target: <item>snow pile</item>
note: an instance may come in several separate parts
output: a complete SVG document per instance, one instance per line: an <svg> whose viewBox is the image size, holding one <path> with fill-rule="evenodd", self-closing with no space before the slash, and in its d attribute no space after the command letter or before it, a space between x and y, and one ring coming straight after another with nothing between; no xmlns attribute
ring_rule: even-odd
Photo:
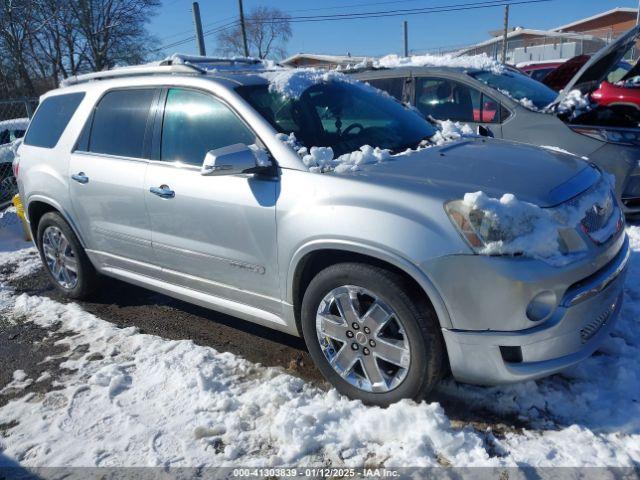
<svg viewBox="0 0 640 480"><path fill-rule="evenodd" d="M558 113L564 115L569 115L572 119L593 109L594 105L590 100L589 96L582 93L580 90L574 89L567 94L563 98L555 107Z"/></svg>
<svg viewBox="0 0 640 480"><path fill-rule="evenodd" d="M490 197L481 191L465 194L463 203L470 211L482 214L482 230L488 229L496 239L487 241L481 252L490 255L516 254L544 260L555 265L563 265L570 261L570 254L563 252L559 234L562 229L576 229L585 216L585 212L595 204L602 205L612 200L611 185L603 177L596 185L577 199L554 208L542 208L534 204L520 200L511 193L504 194L500 199ZM600 231L590 232L591 237L597 240L608 238L615 229L619 217L614 213Z"/></svg>
<svg viewBox="0 0 640 480"><path fill-rule="evenodd" d="M468 56L455 56L450 54L440 55L433 55L429 54L404 57L392 54L383 57L373 62L373 66L378 68L417 67L448 67L491 71L497 74L503 73L505 68L502 64L484 54Z"/></svg>
<svg viewBox="0 0 640 480"><path fill-rule="evenodd" d="M508 90L498 88L497 90L504 95L508 97L514 101L520 104L524 107L528 109L536 112L540 111L533 102L533 101L526 97L518 98L514 97ZM484 83L490 86L487 82L480 79Z"/></svg>
<svg viewBox="0 0 640 480"><path fill-rule="evenodd" d="M321 465L328 461L335 465L361 466L372 457L389 465L438 466L438 456L460 464L496 465L484 449L482 437L468 430L455 431L440 405L403 401L387 409L370 408L340 396L335 390L325 392L279 370L257 366L231 354L196 345L190 341L169 341L155 336L138 333L134 327L121 329L86 312L74 304L64 305L45 298L22 295L15 298L12 313L45 328L57 326L72 335L60 341L76 351L60 366L67 372L59 388L38 399L31 395L12 401L0 410L0 424L17 423L1 441L4 455L30 466L188 466Z"/></svg>
<svg viewBox="0 0 640 480"><path fill-rule="evenodd" d="M466 136L476 136L471 128L468 124L462 124L448 120L440 121L438 120L436 125L438 129L435 135L430 138L430 141L436 145L441 145L449 142L458 140Z"/></svg>
<svg viewBox="0 0 640 480"><path fill-rule="evenodd" d="M63 305L49 299L27 295L0 297L0 307L6 312L40 326L71 334L58 342L69 346L56 389L40 397L30 393L0 408L0 424L5 425L0 446L5 461L17 461L23 466L150 466L173 467L306 465L331 467L352 466L520 466L637 466L640 461L640 374L637 363L640 352L640 242L640 226L627 227L632 252L621 315L612 335L595 355L577 365L544 380L490 388L462 385L447 379L433 397L457 399L466 407L462 416L486 425L476 430L465 420L451 421L439 403L402 401L386 409L366 406L338 395L334 389L326 392L277 369L261 367L233 355L184 341L173 341L137 332L133 327L121 329L86 312L74 304ZM503 425L496 430L488 418L510 425L512 417L528 423L529 427L522 430ZM27 379L18 371L17 378Z"/></svg>
<svg viewBox="0 0 640 480"><path fill-rule="evenodd" d="M269 155L267 151L257 145L253 144L248 146L254 155L256 159L256 164L261 167L267 167L271 165L271 160L269 159Z"/></svg>

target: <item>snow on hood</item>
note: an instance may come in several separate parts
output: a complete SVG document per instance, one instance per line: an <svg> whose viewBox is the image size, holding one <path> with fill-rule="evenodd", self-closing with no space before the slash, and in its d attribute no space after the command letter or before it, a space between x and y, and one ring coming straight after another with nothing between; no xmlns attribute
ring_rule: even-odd
<svg viewBox="0 0 640 480"><path fill-rule="evenodd" d="M390 160L394 157L389 150L363 144L358 150L334 158L334 153L331 147L314 146L307 148L298 141L294 133L286 134L278 133L276 137L296 152L310 172L317 173L324 173L334 171L338 173L342 173L359 170L362 165L380 163ZM475 136L471 128L466 124L462 125L458 122L446 121L437 121L437 132L429 140L431 145L427 143L415 150L410 149L398 155L408 155L415 151L433 146L437 146L469 136Z"/></svg>
<svg viewBox="0 0 640 480"><path fill-rule="evenodd" d="M497 74L502 73L506 68L500 63L484 54L469 56L455 56L450 54L442 55L432 55L428 54L403 57L393 54L385 56L372 62L372 66L379 68L418 67L445 67L462 68L478 70L489 70Z"/></svg>
<svg viewBox="0 0 640 480"><path fill-rule="evenodd" d="M563 265L571 261L571 256L562 251L559 234L562 229L577 229L584 217L585 212L595 204L603 205L608 201L612 201L612 186L608 177L602 177L600 181L589 190L574 201L568 202L554 208L542 208L537 205L519 200L514 194L508 193L499 198L493 198L481 191L464 194L463 204L473 210L482 212L495 230L501 232L504 240L490 242L482 249L481 253L489 255L520 254L524 256L544 260L553 265ZM620 216L613 213L608 223L598 231L589 233L592 238L605 240L620 221Z"/></svg>
<svg viewBox="0 0 640 480"><path fill-rule="evenodd" d="M575 118L593 109L596 105L590 101L589 94L583 94L579 89L574 89L562 97L559 102L553 105L556 112L563 115L567 115L571 118Z"/></svg>

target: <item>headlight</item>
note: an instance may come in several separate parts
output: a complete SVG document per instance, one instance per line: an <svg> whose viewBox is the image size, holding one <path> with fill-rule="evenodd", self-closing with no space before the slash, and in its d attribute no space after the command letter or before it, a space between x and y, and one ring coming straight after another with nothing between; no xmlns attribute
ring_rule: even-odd
<svg viewBox="0 0 640 480"><path fill-rule="evenodd" d="M617 129L599 128L585 127L579 126L581 127L571 127L571 129L577 133L605 142L612 143L637 146L640 145L640 133L630 129Z"/></svg>
<svg viewBox="0 0 640 480"><path fill-rule="evenodd" d="M551 259L586 250L586 245L575 229L575 225L571 225L566 222L564 212L557 209L543 208L536 205L518 200L515 196L507 194L498 199L489 197L482 192L466 193L464 200L455 200L445 204L445 210L451 221L466 242L475 253L487 255L523 255L543 259Z"/></svg>

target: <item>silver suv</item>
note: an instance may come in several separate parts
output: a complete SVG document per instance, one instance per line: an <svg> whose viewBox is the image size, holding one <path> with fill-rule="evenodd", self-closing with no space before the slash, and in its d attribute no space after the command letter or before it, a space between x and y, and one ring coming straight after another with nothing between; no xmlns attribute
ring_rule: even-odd
<svg viewBox="0 0 640 480"><path fill-rule="evenodd" d="M422 398L449 368L456 379L481 385L536 378L556 372L590 355L609 333L620 309L624 275L629 249L620 209L602 172L576 157L498 140L473 137L433 146L443 134L416 113L371 87L334 74L307 71L231 72L174 59L157 65L102 72L74 79L65 87L44 95L16 159L20 192L40 255L55 286L71 298L83 298L94 290L101 275L113 277L304 338L319 369L340 392L372 404L386 405L402 398Z"/></svg>

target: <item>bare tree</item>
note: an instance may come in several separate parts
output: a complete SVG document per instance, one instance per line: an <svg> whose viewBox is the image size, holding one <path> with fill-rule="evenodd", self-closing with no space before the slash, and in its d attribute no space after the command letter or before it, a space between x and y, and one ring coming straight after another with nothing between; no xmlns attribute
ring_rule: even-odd
<svg viewBox="0 0 640 480"><path fill-rule="evenodd" d="M153 40L146 31L146 24L160 5L160 0L0 0L0 95L35 95L54 87L63 78L89 71L97 71L123 64L135 64L146 60L152 50Z"/></svg>
<svg viewBox="0 0 640 480"><path fill-rule="evenodd" d="M245 22L248 46L250 55L262 59L270 57L283 58L286 54L286 45L292 35L289 16L278 8L261 6L255 8L245 16ZM244 55L240 25L220 32L217 37L218 51L225 55Z"/></svg>

